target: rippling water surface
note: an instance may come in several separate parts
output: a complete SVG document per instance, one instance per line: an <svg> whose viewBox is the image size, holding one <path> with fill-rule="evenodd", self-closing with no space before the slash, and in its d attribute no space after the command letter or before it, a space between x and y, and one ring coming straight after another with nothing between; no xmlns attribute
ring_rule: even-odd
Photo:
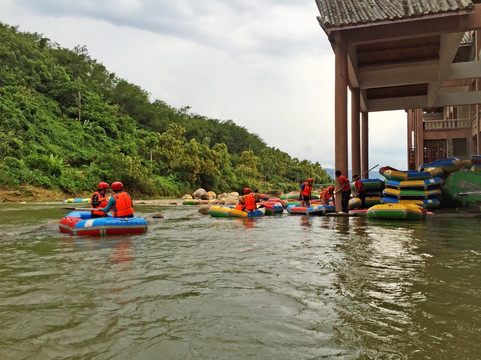
<svg viewBox="0 0 481 360"><path fill-rule="evenodd" d="M378 222L359 217L345 218L290 216L286 214L258 219L215 218L198 214L196 206L136 206L136 215L144 217L161 211L164 219L148 219L149 230L143 235L94 238L62 235L54 221L66 214L59 204L38 204L0 204L0 359L380 359L479 359L481 351L481 242L479 219L429 218L421 222Z"/></svg>

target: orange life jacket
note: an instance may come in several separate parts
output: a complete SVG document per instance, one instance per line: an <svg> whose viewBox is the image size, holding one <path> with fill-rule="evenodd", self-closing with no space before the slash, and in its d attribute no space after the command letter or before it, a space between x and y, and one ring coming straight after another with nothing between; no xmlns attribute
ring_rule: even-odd
<svg viewBox="0 0 481 360"><path fill-rule="evenodd" d="M327 203L332 196L332 195L329 191L328 189L324 189L324 191L323 189L320 195L321 200L323 200Z"/></svg>
<svg viewBox="0 0 481 360"><path fill-rule="evenodd" d="M240 204L237 204L234 208L234 209L243 211L244 207L244 204L238 203Z"/></svg>
<svg viewBox="0 0 481 360"><path fill-rule="evenodd" d="M128 193L124 192L121 192L112 196L116 199L116 203L113 209L113 217L120 217L129 216L133 214L134 212L132 206L132 201Z"/></svg>
<svg viewBox="0 0 481 360"><path fill-rule="evenodd" d="M245 196L245 203L244 205L246 210L247 210L251 211L256 209L255 197L250 194L249 194Z"/></svg>
<svg viewBox="0 0 481 360"><path fill-rule="evenodd" d="M308 182L304 182L303 184L305 185L303 190L302 191L302 195L305 196L309 197L310 199L312 188L312 186L310 186L309 187Z"/></svg>
<svg viewBox="0 0 481 360"><path fill-rule="evenodd" d="M106 195L102 195L99 191L97 191L93 193L91 197L91 203L92 205L92 200L95 194L97 196L99 203L95 208L103 208L107 206L108 202L108 198ZM106 213L102 211L96 210L91 210L92 215L97 215L106 216ZM92 207L94 207L93 204Z"/></svg>

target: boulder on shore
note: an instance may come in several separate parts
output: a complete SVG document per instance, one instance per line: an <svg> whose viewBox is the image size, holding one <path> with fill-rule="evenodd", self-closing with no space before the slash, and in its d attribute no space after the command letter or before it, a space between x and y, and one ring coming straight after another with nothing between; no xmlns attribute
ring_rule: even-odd
<svg viewBox="0 0 481 360"><path fill-rule="evenodd" d="M200 188L196 190L192 195L193 198L197 199L202 198L203 195L208 193L207 192L205 189Z"/></svg>

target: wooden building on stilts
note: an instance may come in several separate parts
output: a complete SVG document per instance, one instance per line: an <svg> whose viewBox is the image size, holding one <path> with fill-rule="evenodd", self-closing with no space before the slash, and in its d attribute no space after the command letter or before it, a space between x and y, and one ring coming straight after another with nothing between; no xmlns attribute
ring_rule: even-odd
<svg viewBox="0 0 481 360"><path fill-rule="evenodd" d="M408 137L407 141L408 157L407 169L415 169L420 165L438 158L453 156L467 156L480 153L479 129L478 125L481 102L480 80L481 72L479 29L481 31L481 0L315 0L320 14L317 19L328 37L335 55L335 168L348 174L348 89L350 90L351 152L351 169L353 174L365 173L369 169L368 137L368 113L375 111L405 110L407 114ZM340 185L336 179L336 189Z"/></svg>

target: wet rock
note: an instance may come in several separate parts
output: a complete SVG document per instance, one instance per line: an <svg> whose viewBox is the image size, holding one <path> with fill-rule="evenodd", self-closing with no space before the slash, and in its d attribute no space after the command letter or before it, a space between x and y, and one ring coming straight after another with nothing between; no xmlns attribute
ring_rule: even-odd
<svg viewBox="0 0 481 360"><path fill-rule="evenodd" d="M151 218L164 218L163 214L160 213L156 213L149 216Z"/></svg>
<svg viewBox="0 0 481 360"><path fill-rule="evenodd" d="M208 205L203 205L205 206L201 206L198 210L198 214L199 213L203 215L207 215L209 214L209 210L210 206Z"/></svg>

